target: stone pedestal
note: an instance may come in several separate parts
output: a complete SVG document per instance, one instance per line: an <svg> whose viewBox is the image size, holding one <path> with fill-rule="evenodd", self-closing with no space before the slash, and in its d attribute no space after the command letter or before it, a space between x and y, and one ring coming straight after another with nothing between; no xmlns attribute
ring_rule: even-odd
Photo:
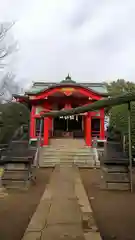
<svg viewBox="0 0 135 240"><path fill-rule="evenodd" d="M113 190L129 190L130 188L130 177L128 167L122 166L114 166L116 165L107 166L103 165L101 168L102 173L101 178L102 185L101 183L102 188Z"/></svg>

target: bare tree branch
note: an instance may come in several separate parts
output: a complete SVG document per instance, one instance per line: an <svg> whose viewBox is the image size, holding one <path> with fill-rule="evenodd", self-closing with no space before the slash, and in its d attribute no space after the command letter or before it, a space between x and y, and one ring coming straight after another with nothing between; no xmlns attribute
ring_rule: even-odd
<svg viewBox="0 0 135 240"><path fill-rule="evenodd" d="M15 82L14 78L15 80L15 74L11 73L7 73L3 78L0 83L0 103L3 103L12 101L12 95L18 93L22 92L21 91L21 87L19 87L19 85Z"/></svg>
<svg viewBox="0 0 135 240"><path fill-rule="evenodd" d="M0 69L3 74L5 70L5 66L9 65L8 64L5 60L8 56L12 54L13 52L19 50L17 49L18 43L15 41L14 40L11 44L12 37L10 40L10 34L7 35L7 34L11 29L14 26L15 22L3 23L5 22L1 23L0 24ZM12 100L12 94L17 93L19 93L20 89L19 85L14 81L15 77L16 76L12 73L7 72L1 80L0 83L0 103L3 103L8 102Z"/></svg>
<svg viewBox="0 0 135 240"><path fill-rule="evenodd" d="M10 22L12 23L1 23L0 26L0 60L1 62L4 59L11 54L16 50L17 50L17 42L14 42L14 43L7 46L6 45L5 43L7 31L8 33L10 29L14 26L15 22ZM0 61L0 65L1 65L1 63Z"/></svg>
<svg viewBox="0 0 135 240"><path fill-rule="evenodd" d="M13 53L15 51L17 51L17 46L18 44L19 43L15 42L14 43L6 48L0 49L0 60L2 60L6 57Z"/></svg>
<svg viewBox="0 0 135 240"><path fill-rule="evenodd" d="M8 31L12 28L15 23L16 22L12 22L8 23L1 23L0 26L0 41L2 41L5 37Z"/></svg>

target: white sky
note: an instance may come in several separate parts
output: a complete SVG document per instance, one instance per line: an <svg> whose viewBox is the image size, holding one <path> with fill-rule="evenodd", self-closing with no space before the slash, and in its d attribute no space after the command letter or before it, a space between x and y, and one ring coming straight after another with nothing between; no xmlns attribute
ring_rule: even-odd
<svg viewBox="0 0 135 240"><path fill-rule="evenodd" d="M69 72L74 80L81 81L99 82L103 81L114 80L118 78L123 78L130 81L135 81L135 1L133 0L0 0L0 21L5 21L18 20L13 30L15 37L19 41L20 49L16 56L15 67L18 79L24 79L27 84L33 81L59 81L64 78Z"/></svg>

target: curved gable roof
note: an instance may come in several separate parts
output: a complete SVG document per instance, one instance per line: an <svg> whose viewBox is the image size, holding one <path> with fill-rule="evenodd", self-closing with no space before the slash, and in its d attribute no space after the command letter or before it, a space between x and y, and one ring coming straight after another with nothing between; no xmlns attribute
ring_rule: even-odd
<svg viewBox="0 0 135 240"><path fill-rule="evenodd" d="M97 95L100 96L108 96L106 89L104 84L100 83L80 83L70 82L63 81L59 83L46 83L38 82L33 84L32 89L28 92L25 94L32 95L38 95L44 92L46 92L50 91L55 88L66 87L73 87L82 88L92 92ZM100 88L100 92L99 90Z"/></svg>

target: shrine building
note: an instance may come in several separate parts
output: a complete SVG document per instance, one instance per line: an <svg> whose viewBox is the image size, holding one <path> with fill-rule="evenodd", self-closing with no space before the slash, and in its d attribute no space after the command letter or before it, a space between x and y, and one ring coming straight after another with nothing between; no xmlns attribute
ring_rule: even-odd
<svg viewBox="0 0 135 240"><path fill-rule="evenodd" d="M40 129L41 114L49 111L56 110L63 110L70 109L85 105L90 104L96 101L104 98L108 96L106 86L102 83L91 83L81 82L83 83L73 81L69 75L65 79L58 83L46 82L35 82L29 92L27 92L23 95L15 95L13 96L16 101L27 104L31 111L30 122L30 141L33 142L37 141ZM103 141L105 138L105 131L104 126L105 116L104 109L100 109L100 110L72 116L59 117L53 118L50 117L44 118L42 130L42 139L43 145L49 145L49 139L54 138L84 138L86 145L91 146L93 137L97 137L98 139Z"/></svg>

